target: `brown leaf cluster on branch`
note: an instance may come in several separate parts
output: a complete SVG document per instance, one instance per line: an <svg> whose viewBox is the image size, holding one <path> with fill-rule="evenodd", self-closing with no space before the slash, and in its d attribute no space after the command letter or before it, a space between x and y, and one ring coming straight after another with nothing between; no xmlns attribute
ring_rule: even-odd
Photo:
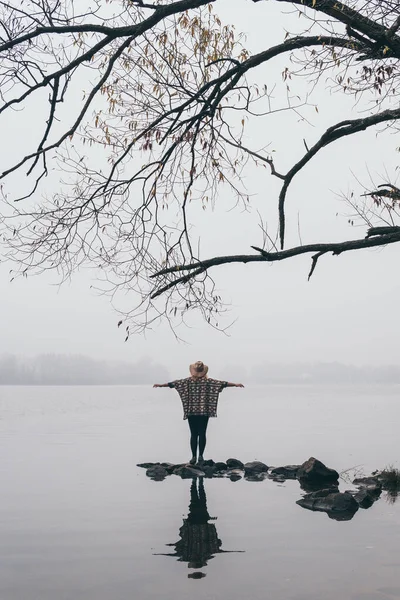
<svg viewBox="0 0 400 600"><path fill-rule="evenodd" d="M318 155L334 143L380 125L394 127L400 118L397 87L400 55L400 7L397 1L275 0L236 0L236 6L258 15L274 4L282 7L282 41L253 55L247 50L244 36L218 17L214 0L118 0L112 4L96 1L93 8L77 14L73 0L48 0L40 3L0 2L0 118L6 119L16 109L35 111L36 103L46 104L47 116L37 127L35 141L2 171L2 235L7 255L17 260L22 273L55 269L65 278L82 263L96 265L103 278L102 290L114 297L131 290L135 297L133 309L125 311L133 331L141 331L157 320L185 315L190 310L200 310L207 321L218 325L221 300L209 275L209 268L235 262L271 262L313 252L311 275L320 256L329 252L338 253L399 242L395 223L400 190L388 182L363 195L387 217L380 232L371 228L366 239L333 244L311 244L285 249L288 213L286 203L293 181ZM255 245L256 254L201 258L192 226L192 206L200 205L205 210L217 202L222 189L237 203L249 207L249 194L245 186L246 168L265 166L281 185L276 201L281 249L270 252ZM369 113L345 119L328 127L287 170L281 169L279 155L273 159L269 139L261 149L246 135L248 123L259 122L259 127L282 111L300 112L313 104L311 98L291 91L297 75L309 76L310 90L330 78L343 93L374 94L376 101ZM260 68L286 56L289 66L275 77L284 94L256 79ZM290 5L306 19L303 31L284 35L285 9ZM58 168L64 183L58 192L46 195L46 178ZM86 88L79 102L75 89L82 85ZM24 187L18 196L10 192Z"/></svg>

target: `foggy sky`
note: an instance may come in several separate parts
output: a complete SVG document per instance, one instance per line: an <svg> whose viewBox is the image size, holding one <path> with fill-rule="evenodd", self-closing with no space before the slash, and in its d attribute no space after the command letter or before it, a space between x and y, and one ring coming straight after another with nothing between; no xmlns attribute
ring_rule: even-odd
<svg viewBox="0 0 400 600"><path fill-rule="evenodd" d="M397 364L400 328L397 309L400 298L398 261L400 249L397 245L388 248L321 258L311 281L307 281L311 258L301 257L275 264L234 265L215 269L212 273L223 296L230 305L224 324L234 322L227 335L214 331L198 318L189 318L190 327L177 332L185 341L177 341L166 325L157 327L145 336L134 336L125 344L123 331L117 328L118 317L108 298L97 295L90 287L94 282L94 272L84 268L59 289L55 274L9 281L10 264L0 265L1 288L0 353L31 355L44 353L83 354L94 357L133 361L148 357L164 365L175 377L186 374L188 363L201 359L210 365L210 375L223 377L223 367L279 362L337 361L358 364ZM381 174L395 175L397 135L378 136L372 130L335 143L321 152L294 181L288 196L288 228L287 247L299 244L298 218L302 242L337 241L365 236L366 227L350 228L345 214L349 209L337 196L351 189L360 190L353 174L369 184L367 163L377 183L382 183ZM212 215L193 207L190 214L197 234L201 236L202 258L231 253L251 253L250 244L262 245L257 209L274 232L276 227L276 201L279 182L263 169L249 169L246 173L246 183L252 196L251 210L244 212L240 206L232 211L233 200L225 189ZM262 121L262 127L253 127L249 135L256 136L260 146L271 142L278 171L285 171L304 154L303 137L311 145L327 127L344 118L360 116L353 108L354 100L320 89L317 96L319 113L311 108L304 112L312 123L301 122L295 114L274 115ZM224 0L215 4L215 10L229 22L236 22L237 29L248 32L247 48L256 51L282 41L288 16L280 16L281 7L269 2L245 3L241 0ZM18 137L14 134L9 145L1 144L2 162L18 150L27 132L22 118ZM258 69L257 78L261 84L270 82L272 76L279 82L281 63L276 62L270 67Z"/></svg>

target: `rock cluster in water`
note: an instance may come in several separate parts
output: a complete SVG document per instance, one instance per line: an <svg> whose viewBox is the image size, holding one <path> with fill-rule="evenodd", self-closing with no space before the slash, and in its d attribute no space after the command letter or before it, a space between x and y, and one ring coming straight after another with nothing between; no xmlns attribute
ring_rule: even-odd
<svg viewBox="0 0 400 600"><path fill-rule="evenodd" d="M300 465L289 465L278 467L270 467L261 461L255 461L244 463L236 458L230 458L224 462L215 462L211 460L206 460L199 464L143 463L136 465L146 469L146 475L156 481L161 481L170 475L177 475L183 479L204 478L228 478L234 482L243 478L248 481L260 482L266 479L271 479L276 482L283 482L289 479L298 480L302 489L307 493L297 501L298 505L309 510L326 512L330 518L338 520L348 520L352 518L359 508L369 508L380 496L382 489L381 473L377 473L368 477L358 478L353 481L356 489L343 492L339 492L339 473L335 470L327 467L320 461L312 457Z"/></svg>

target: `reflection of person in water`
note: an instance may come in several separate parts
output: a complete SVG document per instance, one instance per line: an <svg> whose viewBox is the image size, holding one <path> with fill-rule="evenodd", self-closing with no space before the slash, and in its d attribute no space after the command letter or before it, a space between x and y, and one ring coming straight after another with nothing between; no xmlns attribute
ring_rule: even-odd
<svg viewBox="0 0 400 600"><path fill-rule="evenodd" d="M209 515L206 502L206 496L204 488L204 481L201 477L200 479L193 479L190 491L190 496L189 513L179 531L180 539L175 543L166 545L175 547L175 552L161 555L177 557L177 561L188 562L188 568L195 569L199 569L207 565L207 561L213 558L215 554L228 552L221 549L222 542L218 537L216 527L214 523L208 522L215 519ZM188 577L197 578L201 577L200 573L193 573Z"/></svg>

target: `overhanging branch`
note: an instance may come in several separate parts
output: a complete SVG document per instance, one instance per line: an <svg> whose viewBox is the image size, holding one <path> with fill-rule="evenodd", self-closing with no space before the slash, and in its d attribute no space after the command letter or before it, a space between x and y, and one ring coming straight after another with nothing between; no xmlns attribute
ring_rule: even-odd
<svg viewBox="0 0 400 600"><path fill-rule="evenodd" d="M331 253L337 256L345 252L376 247L380 247L395 243L400 242L400 227L388 227L383 235L376 235L376 228L369 230L366 238L334 243L318 243L299 246L276 252L269 252L255 246L251 246L259 254L249 255L241 255L221 256L188 264L165 268L152 275L152 279L164 276L186 272L186 273L162 286L152 293L151 298L156 298L172 288L190 281L200 274L207 272L212 267L236 263L246 264L253 262L277 262L305 254L311 254L315 253L312 257L312 265L309 274L309 279L314 271L318 260L323 254Z"/></svg>

